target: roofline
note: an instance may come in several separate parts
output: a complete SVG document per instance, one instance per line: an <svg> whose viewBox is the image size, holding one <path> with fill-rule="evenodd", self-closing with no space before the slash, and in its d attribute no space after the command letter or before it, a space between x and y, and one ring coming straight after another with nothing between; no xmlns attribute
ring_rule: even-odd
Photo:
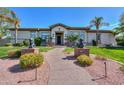
<svg viewBox="0 0 124 93"><path fill-rule="evenodd" d="M51 29L47 28L19 28L18 31L28 31L26 30L31 31L51 31ZM67 28L65 29L72 30L89 30L89 28L81 27L83 28L79 27L69 27L71 28ZM14 31L15 29L16 28L11 28L8 30Z"/></svg>
<svg viewBox="0 0 124 93"><path fill-rule="evenodd" d="M86 30L88 34L89 33L95 33L98 31L96 30L92 30L88 27L74 27L68 26L64 24L60 23L56 23L58 24L54 24L50 26L48 27L50 28L19 28L18 31L51 31L51 29L57 26L61 26L67 29L68 30ZM111 30L100 30L99 29L100 33L113 33L113 31ZM15 28L11 28L8 30L15 31Z"/></svg>
<svg viewBox="0 0 124 93"><path fill-rule="evenodd" d="M99 30L100 33L113 33L114 34L112 30ZM87 30L88 33L96 33L98 31L96 30Z"/></svg>
<svg viewBox="0 0 124 93"><path fill-rule="evenodd" d="M18 31L50 31L50 29L48 28L19 28ZM15 31L15 28L11 28L8 30Z"/></svg>
<svg viewBox="0 0 124 93"><path fill-rule="evenodd" d="M18 31L28 31L26 30L31 31L51 31L51 29L57 26L61 26L69 30L89 30L89 28L87 27L74 27L68 26L64 24L60 23L56 23L58 24L54 24L50 26L48 27L50 28L19 28ZM14 28L10 28L9 30L14 31L15 29Z"/></svg>
<svg viewBox="0 0 124 93"><path fill-rule="evenodd" d="M52 31L48 28L19 28L18 31ZM75 27L71 28L68 29L70 30L86 30L88 34L89 33L96 33L98 31L96 30L91 30L87 28L87 29ZM99 30L101 34L102 33L113 33L112 30ZM12 31L15 31L15 28L11 28L8 30Z"/></svg>

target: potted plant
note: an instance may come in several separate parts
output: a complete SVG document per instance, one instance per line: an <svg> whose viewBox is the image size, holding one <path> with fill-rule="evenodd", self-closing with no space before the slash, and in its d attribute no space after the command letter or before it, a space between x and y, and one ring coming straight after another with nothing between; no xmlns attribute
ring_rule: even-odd
<svg viewBox="0 0 124 93"><path fill-rule="evenodd" d="M79 39L79 43L78 41L77 45L74 50L74 56L77 57L83 54L89 56L89 49L88 48L84 48L83 39Z"/></svg>

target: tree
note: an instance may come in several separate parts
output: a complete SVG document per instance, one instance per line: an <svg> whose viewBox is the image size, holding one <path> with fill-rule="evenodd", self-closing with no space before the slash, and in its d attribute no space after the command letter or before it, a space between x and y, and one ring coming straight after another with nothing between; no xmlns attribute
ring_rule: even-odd
<svg viewBox="0 0 124 93"><path fill-rule="evenodd" d="M120 17L119 23L120 22L118 26L119 27L114 28L114 30L116 35L121 34L124 38L124 13L122 13L122 15Z"/></svg>
<svg viewBox="0 0 124 93"><path fill-rule="evenodd" d="M96 32L96 43L97 45L101 43L101 36L99 31L100 27L104 26L108 26L110 24L108 23L103 22L104 18L103 20L103 17L95 17L92 21L91 19L90 25L91 27L95 27L97 31Z"/></svg>
<svg viewBox="0 0 124 93"><path fill-rule="evenodd" d="M118 45L123 45L124 47L124 13L122 13L122 15L120 17L119 23L120 22L118 26L119 27L114 28L114 33L115 31L116 38Z"/></svg>
<svg viewBox="0 0 124 93"><path fill-rule="evenodd" d="M7 31L10 27L14 27L15 29L15 43L17 43L17 32L19 25L20 21L19 23L19 20L14 11L10 10L6 8L0 8L0 33L1 37L5 35L6 35Z"/></svg>
<svg viewBox="0 0 124 93"><path fill-rule="evenodd" d="M77 39L78 40L79 39L79 35L75 35L71 34L72 35L68 35L66 38L66 39L69 43L69 46L74 46Z"/></svg>

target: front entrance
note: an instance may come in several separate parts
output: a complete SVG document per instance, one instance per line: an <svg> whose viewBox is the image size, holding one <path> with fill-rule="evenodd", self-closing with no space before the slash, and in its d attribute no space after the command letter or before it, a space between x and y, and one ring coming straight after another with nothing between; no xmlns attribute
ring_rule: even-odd
<svg viewBox="0 0 124 93"><path fill-rule="evenodd" d="M61 45L61 36L57 36L57 45Z"/></svg>
<svg viewBox="0 0 124 93"><path fill-rule="evenodd" d="M56 33L56 45L62 45L63 43L63 33Z"/></svg>

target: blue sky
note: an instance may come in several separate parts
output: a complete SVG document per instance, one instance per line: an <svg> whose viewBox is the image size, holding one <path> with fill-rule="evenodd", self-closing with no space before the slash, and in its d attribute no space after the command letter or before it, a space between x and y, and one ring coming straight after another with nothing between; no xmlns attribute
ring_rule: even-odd
<svg viewBox="0 0 124 93"><path fill-rule="evenodd" d="M21 27L28 27L32 28L36 27L40 28L44 27L44 28L48 27L53 24L58 23L62 23L66 25L72 26L83 27L88 26L90 21L91 20L96 16L102 16L104 19L104 21L110 23L110 26L108 27L104 27L100 29L112 29L117 23L118 25L120 15L124 12L124 8L102 8L98 7L94 8L90 7L91 8L85 7L53 7L11 7L10 9L14 11L15 11L21 22Z"/></svg>

